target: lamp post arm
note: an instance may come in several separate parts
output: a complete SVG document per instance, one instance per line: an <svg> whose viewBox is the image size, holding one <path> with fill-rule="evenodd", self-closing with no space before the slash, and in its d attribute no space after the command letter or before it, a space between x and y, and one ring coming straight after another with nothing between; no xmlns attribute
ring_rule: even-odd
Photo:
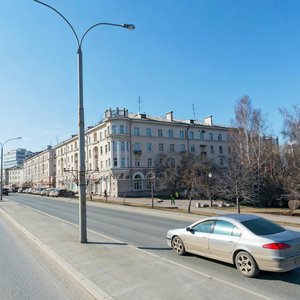
<svg viewBox="0 0 300 300"><path fill-rule="evenodd" d="M33 0L33 1L45 6L49 8L59 15L59 16L63 18L63 19L68 25L71 29L74 34L77 41L78 47L80 44L79 39L77 34L75 30L69 21L57 10L51 6L41 1L37 0Z"/></svg>
<svg viewBox="0 0 300 300"><path fill-rule="evenodd" d="M114 26L118 27L122 27L124 26L120 24L108 23L102 23L104 22L95 24L86 30L83 35L79 43L79 47L81 47L82 44L84 39L88 32L94 28L95 27L103 25Z"/></svg>

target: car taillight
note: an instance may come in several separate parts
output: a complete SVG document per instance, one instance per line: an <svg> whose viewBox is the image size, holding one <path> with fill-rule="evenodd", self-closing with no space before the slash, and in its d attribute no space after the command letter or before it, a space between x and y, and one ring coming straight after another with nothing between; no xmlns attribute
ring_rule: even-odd
<svg viewBox="0 0 300 300"><path fill-rule="evenodd" d="M282 250L287 249L291 247L289 244L281 243L272 243L268 244L265 244L261 247L274 250Z"/></svg>

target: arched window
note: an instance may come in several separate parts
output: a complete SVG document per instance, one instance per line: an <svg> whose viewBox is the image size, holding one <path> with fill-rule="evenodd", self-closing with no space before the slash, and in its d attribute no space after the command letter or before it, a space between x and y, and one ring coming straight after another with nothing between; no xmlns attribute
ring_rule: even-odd
<svg viewBox="0 0 300 300"><path fill-rule="evenodd" d="M141 190L143 189L142 180L142 176L140 174L136 174L135 176L134 174L134 190Z"/></svg>

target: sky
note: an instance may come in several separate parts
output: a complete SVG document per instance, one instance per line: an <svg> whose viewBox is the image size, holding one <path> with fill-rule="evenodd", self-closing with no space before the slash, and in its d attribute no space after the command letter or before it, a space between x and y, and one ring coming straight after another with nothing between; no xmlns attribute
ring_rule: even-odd
<svg viewBox="0 0 300 300"><path fill-rule="evenodd" d="M300 102L300 0L116 0L43 0L65 16L80 36L91 26L100 22L135 24L136 29L132 31L112 26L99 26L89 32L82 45L83 58L85 127L97 124L102 119L104 111L109 108L124 107L134 113L140 112L153 116L162 116L169 111L174 111L174 118L202 120L211 114L215 124L229 126L234 115L234 106L242 96L247 95L251 98L253 107L261 110L267 120L269 133L280 136L283 121L278 108L291 109ZM22 136L21 140L9 141L4 149L25 148L32 151L44 150L48 145L54 146L78 132L77 44L73 33L61 17L52 10L31 0L0 0L0 142L4 143L7 139Z"/></svg>

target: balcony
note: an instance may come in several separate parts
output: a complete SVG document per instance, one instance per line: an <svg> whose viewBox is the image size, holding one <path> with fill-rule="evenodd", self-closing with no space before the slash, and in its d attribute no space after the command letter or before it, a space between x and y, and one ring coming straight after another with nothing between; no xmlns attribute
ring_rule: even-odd
<svg viewBox="0 0 300 300"><path fill-rule="evenodd" d="M141 155L142 154L142 150L134 150L134 155Z"/></svg>

